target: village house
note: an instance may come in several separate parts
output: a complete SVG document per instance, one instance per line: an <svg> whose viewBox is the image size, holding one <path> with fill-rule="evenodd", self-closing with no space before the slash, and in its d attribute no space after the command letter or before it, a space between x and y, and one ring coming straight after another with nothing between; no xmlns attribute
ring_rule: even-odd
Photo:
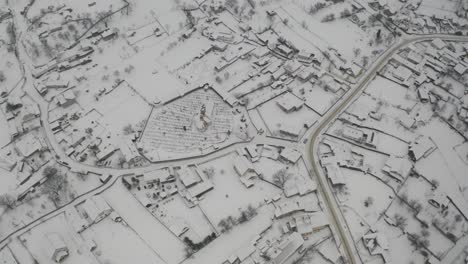
<svg viewBox="0 0 468 264"><path fill-rule="evenodd" d="M284 86L284 82L280 80L278 80L272 83L271 84L270 86L274 89L282 88Z"/></svg>
<svg viewBox="0 0 468 264"><path fill-rule="evenodd" d="M409 61L415 64L420 64L422 62L423 58L423 56L413 50L412 50L408 53L407 57L408 61Z"/></svg>
<svg viewBox="0 0 468 264"><path fill-rule="evenodd" d="M125 137L127 138L123 138L121 143L120 144L119 148L122 153L124 158L127 163L132 164L142 157L140 156L136 146L135 145L132 141L130 137Z"/></svg>
<svg viewBox="0 0 468 264"><path fill-rule="evenodd" d="M286 72L290 74L294 77L296 76L298 71L302 68L303 68L303 65L297 60L289 60L283 64L283 68L287 71Z"/></svg>
<svg viewBox="0 0 468 264"><path fill-rule="evenodd" d="M300 133L304 125L298 124L283 124L279 130L280 133L286 136L291 137L295 139L299 138Z"/></svg>
<svg viewBox="0 0 468 264"><path fill-rule="evenodd" d="M250 158L251 162L255 162L259 160L260 158L259 153L257 151L256 145L248 145L245 149Z"/></svg>
<svg viewBox="0 0 468 264"><path fill-rule="evenodd" d="M313 78L318 79L319 75L318 71L316 68L312 67L307 67L305 68L304 68L297 73L297 78L303 82L306 82L312 79Z"/></svg>
<svg viewBox="0 0 468 264"><path fill-rule="evenodd" d="M171 175L168 169L161 169L161 170L145 172L142 177L142 179L143 183L149 185L153 185L159 182L160 183L167 183L174 182L176 178L172 175Z"/></svg>
<svg viewBox="0 0 468 264"><path fill-rule="evenodd" d="M276 101L276 103L283 111L288 113L290 112L297 111L303 106L304 102L296 96L293 94L289 92L287 92Z"/></svg>
<svg viewBox="0 0 468 264"><path fill-rule="evenodd" d="M182 167L177 173L183 185L187 188L188 188L195 185L196 184L201 181L200 177L193 171L188 167Z"/></svg>
<svg viewBox="0 0 468 264"><path fill-rule="evenodd" d="M297 58L300 62L309 64L313 62L314 58L314 54L305 50L300 50L298 54L297 53Z"/></svg>
<svg viewBox="0 0 468 264"><path fill-rule="evenodd" d="M398 123L405 128L409 130L415 125L416 121L414 117L402 114L399 117Z"/></svg>
<svg viewBox="0 0 468 264"><path fill-rule="evenodd" d="M368 250L371 255L381 255L383 259L384 263L390 263L390 256L388 251L390 246L388 241L384 233L376 232L378 233L369 233L365 235L362 237L364 245Z"/></svg>
<svg viewBox="0 0 468 264"><path fill-rule="evenodd" d="M57 263L60 263L65 260L65 259L69 254L69 250L67 246L60 235L56 233L49 233L45 235L47 239L47 241L44 246L47 248L47 252L52 260Z"/></svg>
<svg viewBox="0 0 468 264"><path fill-rule="evenodd" d="M108 28L106 29L102 32L101 33L102 39L106 41L110 40L116 37L117 36L117 32L114 30L112 30Z"/></svg>
<svg viewBox="0 0 468 264"><path fill-rule="evenodd" d="M284 44L277 44L275 50L280 54L288 58L291 58L294 53L294 50Z"/></svg>
<svg viewBox="0 0 468 264"><path fill-rule="evenodd" d="M317 187L316 183L308 178L305 177L301 175L294 175L292 179L287 181L284 185L283 188L283 192L286 198L287 197L292 197L296 195L303 196L308 194L314 191L316 191Z"/></svg>
<svg viewBox="0 0 468 264"><path fill-rule="evenodd" d="M62 107L67 107L71 105L76 102L76 97L72 90L70 89L62 93L58 95L57 95L55 99L58 105Z"/></svg>
<svg viewBox="0 0 468 264"><path fill-rule="evenodd" d="M44 150L48 149L47 143L46 143L44 138L40 136L31 134L26 134L26 135L19 139L15 144L19 154L26 158L29 157L38 152L44 151Z"/></svg>
<svg viewBox="0 0 468 264"><path fill-rule="evenodd" d="M221 264L233 264L246 263L247 258L253 254L256 250L256 247L251 243L247 243L238 249ZM254 263L252 260L252 264Z"/></svg>
<svg viewBox="0 0 468 264"><path fill-rule="evenodd" d="M342 135L344 138L349 139L357 143L366 145L367 146L375 148L374 142L375 138L375 134L372 130L370 133L366 133L362 130L356 127L347 125L345 126L344 126L342 131Z"/></svg>
<svg viewBox="0 0 468 264"><path fill-rule="evenodd" d="M316 209L313 204L307 203L303 203L296 201L287 200L280 203L275 203L275 212L274 214L277 219L285 217L293 214L297 212L313 212L317 211L317 207Z"/></svg>
<svg viewBox="0 0 468 264"><path fill-rule="evenodd" d="M409 175L411 168L412 170L412 165L410 161L407 159L399 157L390 156L387 160L383 168L382 167L382 171L386 173L400 182L403 182L405 178Z"/></svg>
<svg viewBox="0 0 468 264"><path fill-rule="evenodd" d="M99 151L96 155L96 158L99 160L97 161L102 161L110 157L117 149L116 147L110 144L104 146L103 147L99 146Z"/></svg>
<svg viewBox="0 0 468 264"><path fill-rule="evenodd" d="M393 77L402 82L406 82L412 75L412 71L405 67L401 65L394 69L392 73Z"/></svg>
<svg viewBox="0 0 468 264"><path fill-rule="evenodd" d="M468 72L468 65L465 64L465 63L459 62L461 63L456 64L454 68L453 69L454 71L457 75L457 77L461 77L462 76L467 72Z"/></svg>
<svg viewBox="0 0 468 264"><path fill-rule="evenodd" d="M104 198L99 195L94 195L83 203L82 207L85 213L90 224L94 224L97 223L109 215L112 211L112 210L104 199Z"/></svg>
<svg viewBox="0 0 468 264"><path fill-rule="evenodd" d="M214 186L210 181L206 180L205 181L199 182L189 188L188 189L188 200L193 202L204 194L210 191L214 188Z"/></svg>
<svg viewBox="0 0 468 264"><path fill-rule="evenodd" d="M439 38L435 39L431 42L431 44L432 46L437 49L440 50L446 47L446 43L442 40Z"/></svg>
<svg viewBox="0 0 468 264"><path fill-rule="evenodd" d="M422 103L427 103L429 100L429 90L427 86L426 85L422 85L417 89L417 93L419 98Z"/></svg>
<svg viewBox="0 0 468 264"><path fill-rule="evenodd" d="M414 161L418 161L420 158L428 156L433 151L437 148L430 138L426 136L420 135L421 136L417 137L414 141L409 144L409 157Z"/></svg>
<svg viewBox="0 0 468 264"><path fill-rule="evenodd" d="M178 237L180 237L189 230L189 228L185 222L186 221L178 220L180 221L176 221L169 226L169 230Z"/></svg>
<svg viewBox="0 0 468 264"><path fill-rule="evenodd" d="M302 236L304 240L308 240L309 236L310 236L319 231L329 226L329 222L327 216L322 212L316 212L310 213L300 214L292 217L283 227L283 232L286 233L291 232L289 231L298 232Z"/></svg>
<svg viewBox="0 0 468 264"><path fill-rule="evenodd" d="M289 148L285 147L287 148L282 149L280 153L280 159L288 162L292 164L296 164L300 158L301 157L301 153L295 149Z"/></svg>
<svg viewBox="0 0 468 264"><path fill-rule="evenodd" d="M279 244L268 249L264 254L268 256L271 261L270 264L282 264L287 262L296 252L300 251L304 244L304 240L300 234L296 232L294 232L283 239Z"/></svg>
<svg viewBox="0 0 468 264"><path fill-rule="evenodd" d="M252 165L247 159L245 156L238 156L234 159L234 163L233 165L234 169L239 176L243 176L247 174L249 172L254 172L255 170Z"/></svg>
<svg viewBox="0 0 468 264"><path fill-rule="evenodd" d="M337 185L341 185L346 184L346 179L342 173L342 172L337 163L329 163L324 166L327 176L333 186Z"/></svg>

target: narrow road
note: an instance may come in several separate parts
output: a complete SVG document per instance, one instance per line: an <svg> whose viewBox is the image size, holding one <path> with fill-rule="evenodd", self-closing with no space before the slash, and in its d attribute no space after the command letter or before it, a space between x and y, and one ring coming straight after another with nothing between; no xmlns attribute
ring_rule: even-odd
<svg viewBox="0 0 468 264"><path fill-rule="evenodd" d="M332 224L344 246L345 252L350 263L359 263L358 258L357 251L343 215L335 198L319 163L317 155L319 139L322 134L333 121L363 90L375 76L379 69L400 49L413 42L438 38L455 41L468 41L468 37L444 35L434 34L436 35L418 36L404 36L374 62L366 74L362 75L357 83L319 122L312 132L306 148L306 157L312 167L313 172L317 175L320 190L322 191L327 207L330 211L332 219ZM169 166L178 166L188 163L199 163L212 158L214 154L219 155L230 152L240 147L251 143L262 144L270 144L282 146L291 144L282 140L270 138L258 134L251 142L246 142L232 145L205 156L201 157L183 159L158 163L143 168L123 169L117 169L98 167L83 164L76 161L67 156L55 137L48 121L48 113L49 103L44 100L35 89L33 85L30 69L23 69L26 80L25 90L31 97L35 99L41 111L41 119L46 138L52 151L56 153L62 161L66 161L72 169L76 170L89 171L98 174L110 173L116 176L126 174L133 173L138 174L147 171ZM38 221L44 220L66 210L69 206L73 206L78 203L97 192L102 191L117 181L118 177L114 177L114 179L105 184L100 187L85 194L66 205L38 219L15 231L4 239L0 241L0 246L5 243L8 239L17 234ZM26 54L22 54L21 49L18 44L19 60L25 65L34 65L23 62L29 58ZM22 23L16 18L14 18L17 25Z"/></svg>
<svg viewBox="0 0 468 264"><path fill-rule="evenodd" d="M397 51L408 45L419 41L432 40L438 38L449 41L468 41L468 36L457 36L442 34L434 34L432 35L414 36L404 35L390 48L381 55L372 65L364 75L362 75L357 84L331 109L323 117L316 128L311 134L307 147L306 156L312 167L314 173L317 177L319 185L324 197L327 207L330 211L333 223L331 223L335 229L342 243L349 262L354 264L361 263L353 238L331 188L319 162L318 151L319 140L321 136L333 122L338 115L357 98L373 79L381 68L385 65Z"/></svg>

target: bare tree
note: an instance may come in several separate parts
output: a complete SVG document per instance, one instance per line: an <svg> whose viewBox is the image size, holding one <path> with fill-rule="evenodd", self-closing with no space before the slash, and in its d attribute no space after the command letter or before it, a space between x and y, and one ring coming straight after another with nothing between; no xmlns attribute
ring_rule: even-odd
<svg viewBox="0 0 468 264"><path fill-rule="evenodd" d="M437 189L438 188L440 184L438 180L437 179L433 179L432 178L431 183L434 189Z"/></svg>
<svg viewBox="0 0 468 264"><path fill-rule="evenodd" d="M409 206L413 208L414 210L418 212L421 211L423 206L422 206L420 202L414 199L412 199L408 201Z"/></svg>
<svg viewBox="0 0 468 264"><path fill-rule="evenodd" d="M85 133L86 133L90 135L92 134L93 130L93 129L89 127L85 129Z"/></svg>
<svg viewBox="0 0 468 264"><path fill-rule="evenodd" d="M128 135L131 134L135 132L131 124L129 124L123 127L123 133L124 135Z"/></svg>
<svg viewBox="0 0 468 264"><path fill-rule="evenodd" d="M3 206L7 208L5 209L13 209L16 202L16 200L13 195L6 193L1 195L0 196L0 206Z"/></svg>
<svg viewBox="0 0 468 264"><path fill-rule="evenodd" d="M324 3L318 2L320 3L316 3L316 4L311 6L309 10L309 14L312 15L316 13L320 10L324 8L325 6L326 8L326 4Z"/></svg>
<svg viewBox="0 0 468 264"><path fill-rule="evenodd" d="M123 167L126 162L126 161L125 157L119 157L118 160L118 164L122 169Z"/></svg>
<svg viewBox="0 0 468 264"><path fill-rule="evenodd" d="M340 17L342 18L346 18L350 16L351 16L351 11L350 13L349 9L345 9L340 13Z"/></svg>
<svg viewBox="0 0 468 264"><path fill-rule="evenodd" d="M212 179L213 175L214 177L215 170L214 172L214 167L210 166L212 167L208 167L203 169L203 173L207 176L208 179Z"/></svg>
<svg viewBox="0 0 468 264"><path fill-rule="evenodd" d="M367 56L363 56L362 59L362 66L365 67L369 64L369 57Z"/></svg>
<svg viewBox="0 0 468 264"><path fill-rule="evenodd" d="M248 219L250 219L256 215L257 215L257 209L253 207L253 206L249 204L246 210L246 212Z"/></svg>
<svg viewBox="0 0 468 264"><path fill-rule="evenodd" d="M46 166L48 167L44 168L43 172L42 172L44 176L49 178L50 177L55 176L53 175L57 174L58 170L54 167L50 166Z"/></svg>
<svg viewBox="0 0 468 264"><path fill-rule="evenodd" d="M355 57L359 56L361 53L361 49L359 48L354 48L353 51Z"/></svg>
<svg viewBox="0 0 468 264"><path fill-rule="evenodd" d="M368 207L372 205L374 200L372 197L368 196L365 200L364 203L365 207Z"/></svg>
<svg viewBox="0 0 468 264"><path fill-rule="evenodd" d="M395 214L394 219L395 217L395 225L401 229L403 230L406 227L407 223L407 219L403 216L399 214Z"/></svg>
<svg viewBox="0 0 468 264"><path fill-rule="evenodd" d="M226 0L225 4L226 6L231 8L235 10L237 14L238 13L239 4L238 0Z"/></svg>
<svg viewBox="0 0 468 264"><path fill-rule="evenodd" d="M225 219L222 219L218 224L218 225L221 229L221 233L222 231L223 233L229 231L232 227L231 223Z"/></svg>
<svg viewBox="0 0 468 264"><path fill-rule="evenodd" d="M291 174L287 172L287 170L288 169L285 168L281 169L273 174L273 183L279 187L284 188L285 183L287 182L290 177L291 179Z"/></svg>
<svg viewBox="0 0 468 264"><path fill-rule="evenodd" d="M335 20L335 15L333 14L330 14L326 15L326 16L322 18L321 22L329 22Z"/></svg>
<svg viewBox="0 0 468 264"><path fill-rule="evenodd" d="M426 238L418 234L414 234L409 236L410 243L413 245L416 250L420 250L424 248L427 248L430 244L429 240Z"/></svg>
<svg viewBox="0 0 468 264"><path fill-rule="evenodd" d="M50 175L44 183L43 186L43 192L47 194L50 199L57 205L60 201L62 196L67 192L68 186L68 182L65 175L55 172L56 173Z"/></svg>

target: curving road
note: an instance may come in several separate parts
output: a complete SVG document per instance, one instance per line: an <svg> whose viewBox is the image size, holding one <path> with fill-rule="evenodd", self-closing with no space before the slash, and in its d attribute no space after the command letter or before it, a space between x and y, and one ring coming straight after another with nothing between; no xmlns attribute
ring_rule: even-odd
<svg viewBox="0 0 468 264"><path fill-rule="evenodd" d="M386 64L397 51L413 43L428 40L432 40L438 38L449 41L468 41L468 36L457 36L442 34L434 34L432 35L422 35L414 36L404 35L390 48L382 54L371 66L364 75L362 75L356 85L348 91L338 103L323 116L318 125L311 134L306 153L307 158L311 165L314 173L317 177L319 187L323 194L324 199L330 212L332 219L332 224L344 247L344 250L350 263L362 263L358 256L354 241L348 228L344 217L321 166L317 155L318 151L319 139L336 117L342 113L344 109L352 103L353 99L357 98L373 79L381 68Z"/></svg>
<svg viewBox="0 0 468 264"><path fill-rule="evenodd" d="M457 41L468 41L468 37L464 36L455 36L440 34L420 36L412 36L404 35L390 48L381 55L371 66L365 74L361 76L356 85L348 91L338 103L324 115L311 132L309 140L306 147L306 157L309 162L315 175L317 175L319 189L323 194L324 200L331 215L333 228L338 236L337 238L342 242L346 256L350 263L360 263L354 242L342 213L319 163L317 154L319 139L322 134L338 115L363 91L378 72L398 50L414 42L439 38L446 40ZM25 91L34 99L39 106L41 114L40 116L47 141L51 150L57 155L62 162L66 162L70 168L75 170L88 171L98 174L112 174L116 176L132 173L139 174L147 171L169 166L179 166L185 163L198 163L208 160L213 153L198 157L162 162L141 168L123 169L117 169L98 167L82 164L68 157L56 139L48 121L49 103L40 96L32 84L32 79L30 69L22 68L25 79ZM98 192L102 191L113 184L120 177L114 177L114 179L96 189L84 194L77 199L66 205L38 219L15 231L0 241L0 246L9 240L9 238L35 223L62 212L67 208L77 203ZM257 144L268 144L284 146L289 145L292 147L297 146L297 144L277 139L267 137L263 135L258 135L252 140ZM217 156L230 152L239 147L252 143L253 142L246 142L235 144L216 151ZM32 65L21 60L28 60L28 56L22 53L21 47L17 47L18 57L23 65ZM21 24L20 20L14 17L16 24Z"/></svg>

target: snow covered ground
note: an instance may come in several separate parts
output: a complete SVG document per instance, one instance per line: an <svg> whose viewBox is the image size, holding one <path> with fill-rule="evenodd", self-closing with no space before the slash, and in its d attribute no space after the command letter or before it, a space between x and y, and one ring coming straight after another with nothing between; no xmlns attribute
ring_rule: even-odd
<svg viewBox="0 0 468 264"><path fill-rule="evenodd" d="M282 0L132 0L116 1L0 0L0 199L0 263L18 264L81 263L229 264L388 263L461 263L468 235L468 82L467 5L458 1Z"/></svg>

